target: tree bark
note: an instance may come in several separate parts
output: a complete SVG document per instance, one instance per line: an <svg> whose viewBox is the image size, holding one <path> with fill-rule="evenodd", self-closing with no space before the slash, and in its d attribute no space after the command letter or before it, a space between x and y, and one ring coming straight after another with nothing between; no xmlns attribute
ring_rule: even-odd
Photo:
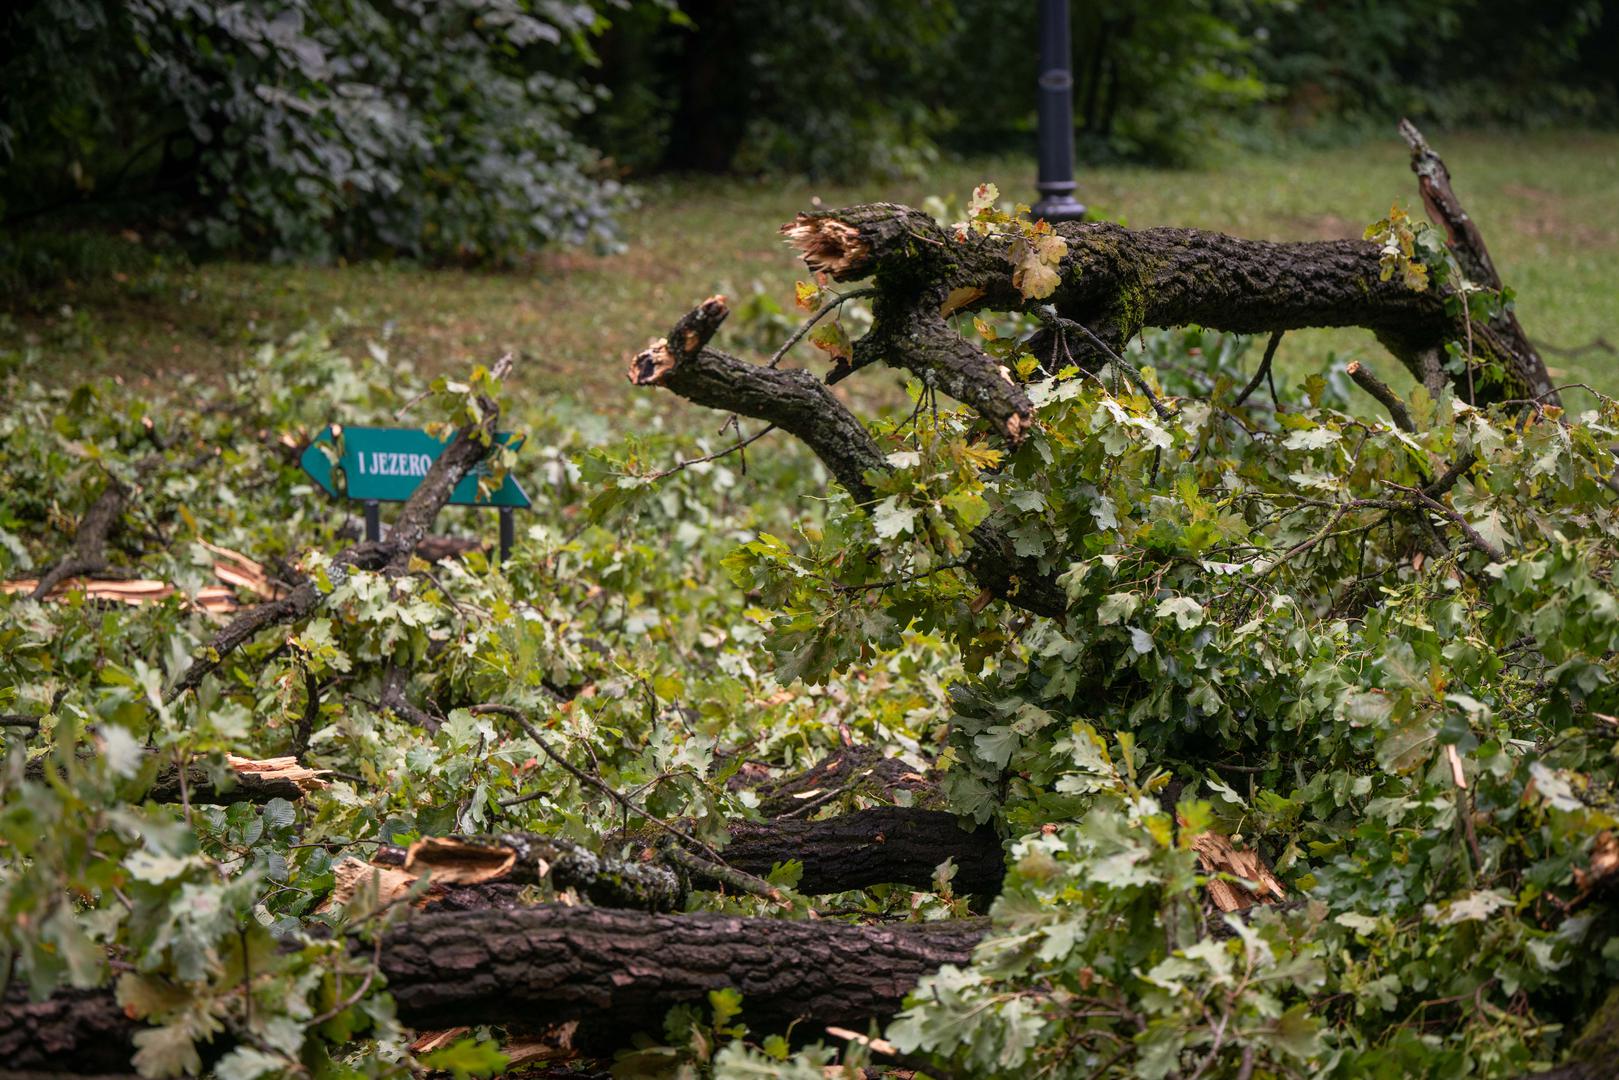
<svg viewBox="0 0 1619 1080"><path fill-rule="evenodd" d="M895 1014L919 979L946 963L965 964L988 927L986 919L875 926L733 917L707 913L677 916L549 905L508 911L486 910L418 915L385 932L380 965L403 1023L424 1030L485 1023L537 1029L577 1019L576 1047L601 1050L624 1046L637 1031L659 1031L668 1008L681 1002L706 1006L708 991L733 988L743 993L743 1018L753 1032L784 1031L799 1018L862 1030ZM76 1074L127 1070L139 1024L124 1017L110 990L59 992L40 1003L24 1003L14 987L0 1009L0 1060L13 1069L45 1069Z"/></svg>
<svg viewBox="0 0 1619 1080"><path fill-rule="evenodd" d="M724 865L758 877L767 876L776 865L797 859L804 868L796 889L807 896L834 894L885 884L930 889L939 864L951 859L956 868L952 889L959 894L997 894L1005 873L1004 851L998 835L991 828L964 829L952 813L903 807L874 807L817 821L781 817L761 823L733 823L731 843L723 850ZM563 840L522 833L423 840L409 851L383 846L370 861L377 866L396 866L450 886L527 885L545 882L559 888L573 888L598 906L659 912L678 910L685 902L688 888L723 889L727 883L666 859L649 843L643 859L598 853ZM462 895L455 901L462 907L478 907L476 895ZM490 903L505 902L508 892L491 892Z"/></svg>
<svg viewBox="0 0 1619 1080"><path fill-rule="evenodd" d="M765 782L754 788L759 798L759 811L764 817L807 816L839 797L856 794L893 801L906 791L914 805L925 808L941 807L943 801L932 778L917 771L900 759L886 756L874 746L850 745L840 748L803 772Z"/></svg>
<svg viewBox="0 0 1619 1080"><path fill-rule="evenodd" d="M984 920L874 926L732 917L706 913L678 916L547 906L522 911L418 916L388 933L383 946L383 969L405 1023L434 1025L497 1023L533 1027L579 1019L586 1042L621 1044L635 1030L657 1030L669 1006L685 1002L704 1003L710 990L733 988L744 994L744 1019L754 1032L780 1031L799 1018L863 1029L871 1020L891 1017L920 978L946 963L964 964L988 926Z"/></svg>
<svg viewBox="0 0 1619 1080"><path fill-rule="evenodd" d="M723 851L727 864L760 876L768 875L774 865L789 859L801 860L804 870L796 889L806 895L822 895L883 884L899 884L918 889L931 888L938 865L950 858L957 869L951 885L956 894L998 894L1006 870L1001 841L992 828L963 829L953 813L898 807L876 807L817 821L778 818L763 824L731 825L732 842Z"/></svg>
<svg viewBox="0 0 1619 1080"><path fill-rule="evenodd" d="M130 1073L134 1037L143 1025L125 1016L109 990L60 990L41 1002L29 1002L21 986L13 984L0 999L0 1069L30 1069L73 1074Z"/></svg>
<svg viewBox="0 0 1619 1080"><path fill-rule="evenodd" d="M231 759L239 766L245 762L253 766L281 764L280 768L235 767L230 770L230 783L216 784L208 769L195 763L187 767L182 785L179 766L171 762L159 768L143 798L160 803L187 802L198 805L230 805L243 802L264 803L276 798L297 802L312 787L326 786L314 770L305 769L292 758L278 759L271 763L250 762L246 759ZM39 780L45 775L46 759L40 758L28 763L23 774L30 780ZM164 751L148 748L143 751L148 761ZM80 748L80 757L93 757L94 750Z"/></svg>

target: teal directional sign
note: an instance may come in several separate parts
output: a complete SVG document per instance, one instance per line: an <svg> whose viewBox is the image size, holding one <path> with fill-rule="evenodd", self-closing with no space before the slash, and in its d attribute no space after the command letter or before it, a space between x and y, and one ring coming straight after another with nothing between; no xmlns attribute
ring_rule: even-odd
<svg viewBox="0 0 1619 1080"><path fill-rule="evenodd" d="M419 429L341 426L333 425L318 434L301 456L301 466L312 479L330 494L356 500L403 502L415 491L435 460L450 445ZM531 506L530 499L509 473L498 488L481 498L477 481L486 469L481 465L458 483L449 500L450 504L508 508ZM515 451L522 445L522 436L496 432L495 440Z"/></svg>

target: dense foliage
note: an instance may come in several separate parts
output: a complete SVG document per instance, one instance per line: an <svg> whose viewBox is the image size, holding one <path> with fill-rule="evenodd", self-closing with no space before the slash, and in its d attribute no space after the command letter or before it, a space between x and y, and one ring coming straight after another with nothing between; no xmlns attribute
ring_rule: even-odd
<svg viewBox="0 0 1619 1080"><path fill-rule="evenodd" d="M40 721L7 730L0 817L3 969L34 993L115 981L124 1008L156 1025L139 1039L146 1076L198 1070L209 1039L232 1046L217 1075L395 1075L415 1062L369 954L341 946L401 916L364 895L327 907L338 855L428 835L526 828L610 848L625 811L547 764L532 735L470 705L493 701L523 709L575 767L716 845L757 800L736 778L744 759L789 769L850 739L938 770L952 807L1006 837L1010 870L973 963L927 978L884 1036L900 1053L969 1075L1513 1077L1558 1059L1619 972L1615 919L1597 863L1615 859L1619 620L1614 473L1619 403L1595 394L1579 412L1524 401L1483 408L1413 390L1410 431L1373 417L1339 371L1236 401L1254 359L1247 342L1193 329L1137 341L1130 369L1041 364L1027 349L1032 320L980 313L956 320L1028 387L1039 421L1014 451L982 421L912 384L912 402L872 422L890 466L865 506L832 487L799 447L759 442L739 455L669 466L679 440L651 416L613 426L546 402L508 403L507 423L531 437L515 467L537 502L513 560L414 564L403 577L331 569L354 524L295 469L293 452L321 424L460 417L489 375L428 385L382 353L353 364L307 336L253 357L221 387L187 385L158 402L106 382L63 392L34 383L29 356L9 356L0 433L0 575L16 579L52 562L111 476L139 491L114 538L115 562L182 588L162 604L107 609L70 592L62 602L0 598L0 710ZM193 696L164 694L214 628L185 598L213 580L207 542L251 554L280 577L311 576L325 597L316 616L238 652ZM624 1074L811 1075L846 1051L747 1035L747 998L717 993L707 1016L686 1008L618 1066ZM332 781L301 800L218 808L145 799L161 767L298 752ZM991 517L1067 589L1064 619L1035 618L980 591L962 567L971 529ZM1198 843L1213 834L1265 858L1286 902L1225 917L1211 909ZM823 918L929 920L968 914L944 867L933 892L889 888L813 901ZM465 1071L498 1068L497 1033L475 1031L432 1062ZM1390 215L1391 269L1415 287L1424 228ZM696 892L692 906L793 918L810 904ZM381 700L388 670L405 669L430 725ZM972 209L985 228L1023 229L982 191Z"/></svg>
<svg viewBox="0 0 1619 1080"><path fill-rule="evenodd" d="M292 0L267 4L221 5L184 0L21 4L5 15L7 96L0 105L0 217L14 228L64 208L101 210L117 226L151 221L153 202L188 221L205 247L323 258L388 250L431 258L504 260L553 241L574 243L607 237L619 192L574 134L580 118L596 105L596 92L577 76L601 19L591 4L461 0L453 3Z"/></svg>

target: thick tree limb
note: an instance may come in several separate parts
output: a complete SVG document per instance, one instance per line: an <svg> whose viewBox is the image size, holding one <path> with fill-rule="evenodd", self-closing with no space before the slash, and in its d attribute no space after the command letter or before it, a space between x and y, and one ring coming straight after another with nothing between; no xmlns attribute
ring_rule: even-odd
<svg viewBox="0 0 1619 1080"><path fill-rule="evenodd" d="M816 821L780 817L761 824L732 824L732 841L724 850L727 863L760 876L767 875L775 864L798 858L805 868L796 889L807 895L822 895L889 883L920 889L931 889L937 866L950 858L957 868L952 887L957 894L998 894L1006 869L1001 841L992 828L964 829L952 813L903 807L875 807Z"/></svg>
<svg viewBox="0 0 1619 1080"><path fill-rule="evenodd" d="M128 501L130 489L124 482L109 474L102 492L81 518L76 526L72 548L65 557L41 577L30 595L31 599L42 600L61 582L73 577L98 573L107 569L106 545L111 532L121 517ZM142 459L134 466L137 476L147 474L163 460L160 454L152 454Z"/></svg>
<svg viewBox="0 0 1619 1080"><path fill-rule="evenodd" d="M734 987L744 995L745 1021L753 1032L783 1031L799 1018L861 1030L894 1014L920 978L946 963L965 964L989 925L982 919L860 927L826 920L801 922L709 914L661 915L545 904L534 908L418 914L384 933L380 965L404 1024L429 1030L458 1025L502 1024L531 1029L577 1020L576 1047L623 1047L637 1031L659 1031L668 1008L681 1002L706 1005L708 991ZM8 1067L79 1073L127 1070L139 1024L125 1018L109 991L64 991L36 1004L23 1005L15 987L0 1008L0 1060Z"/></svg>
<svg viewBox="0 0 1619 1080"><path fill-rule="evenodd" d="M868 502L874 496L866 474L892 470L885 456L862 424L823 384L807 371L774 369L744 361L705 346L728 312L724 297L714 295L683 317L667 335L631 359L628 378L634 385L663 387L695 403L764 420L799 437L858 502ZM1013 543L992 517L973 530L974 546L967 556L967 567L982 586L1032 612L1058 618L1066 610L1066 597L1053 575L1039 567L1036 560L1015 554Z"/></svg>
<svg viewBox="0 0 1619 1080"><path fill-rule="evenodd" d="M841 280L874 279L873 327L853 347L852 363L834 368L828 382L878 360L917 373L932 386L974 407L1015 445L1033 421L1026 395L996 363L951 330L943 314L969 310L1034 311L1052 324L1083 326L1101 349L1114 354L1142 327L1196 324L1230 332L1276 334L1305 327L1356 326L1368 329L1419 379L1436 391L1449 379L1478 401L1536 397L1551 390L1543 363L1514 321L1503 316L1486 323L1451 314L1444 289L1412 290L1396 277L1382 280L1380 246L1361 240L1273 243L1184 228L1129 229L1106 223L1066 223L1056 228L1067 244L1055 293L1033 302L1014 288L1008 236L951 235L920 210L881 202L799 216L781 230L812 270ZM867 473L889 467L860 421L808 374L757 367L705 347L726 314L723 298L715 296L681 319L671 334L634 358L629 377L636 385L661 385L693 402L766 420L802 438L858 502L872 498ZM993 517L975 528L964 567L987 592L1036 614L1062 618L1068 602L1051 568L1020 555ZM1456 202L1442 163L1407 124L1425 197L1449 229L1458 260L1487 287L1500 287L1478 233ZM1487 384L1471 370L1447 375L1442 366L1447 342L1466 339L1479 361L1499 361L1506 383Z"/></svg>
<svg viewBox="0 0 1619 1080"><path fill-rule="evenodd" d="M529 833L506 833L476 837L423 838L407 850L389 846L379 849L370 862L377 867L397 867L413 879L426 875L430 881L452 887L522 886L546 883L560 890L573 889L597 906L653 911L675 911L684 903L687 889L679 875L659 862L635 860L597 853L566 840Z"/></svg>
<svg viewBox="0 0 1619 1080"><path fill-rule="evenodd" d="M548 905L523 911L416 917L388 933L383 946L383 968L405 1023L500 1023L535 1026L579 1019L585 1041L621 1042L636 1029L658 1029L669 1006L683 1002L705 1002L708 991L732 986L743 993L746 1020L753 1031L779 1031L801 1016L863 1030L870 1020L890 1017L919 978L946 963L964 963L988 926L982 919L871 927L700 914L673 916Z"/></svg>
<svg viewBox="0 0 1619 1080"><path fill-rule="evenodd" d="M380 705L410 723L422 728L430 734L436 734L442 722L440 718L415 705L408 697L409 669L391 661L385 669L379 701Z"/></svg>
<svg viewBox="0 0 1619 1080"><path fill-rule="evenodd" d="M662 386L697 404L765 420L803 440L858 502L869 501L872 492L864 477L867 470L887 471L887 461L861 422L814 376L803 370L782 370L751 364L705 346L729 312L723 297L713 296L686 314L668 334L632 359L628 379L637 386Z"/></svg>
<svg viewBox="0 0 1619 1080"><path fill-rule="evenodd" d="M134 1034L145 1025L125 1016L109 990L60 990L41 1002L28 1001L24 986L13 983L0 998L0 1076L4 1070L33 1069L74 1075L97 1074L130 1074Z"/></svg>
<svg viewBox="0 0 1619 1080"><path fill-rule="evenodd" d="M1409 119L1400 121L1399 130L1412 151L1411 168L1418 178L1419 190L1430 220L1446 230L1447 244L1467 279L1474 285L1499 292L1504 285L1488 251L1483 235L1461 204L1452 187L1448 168ZM1510 368L1513 379L1525 393L1504 396L1541 397L1556 402L1551 379L1535 345L1528 339L1512 310L1503 310L1488 320L1492 349Z"/></svg>
<svg viewBox="0 0 1619 1080"><path fill-rule="evenodd" d="M1063 317L1093 327L1114 349L1143 327L1195 324L1238 333L1265 333L1320 326L1357 326L1369 329L1421 380L1431 376L1444 342L1471 338L1482 358L1502 361L1508 385L1490 388L1480 400L1532 397L1552 389L1542 361L1510 316L1469 327L1447 312L1442 290L1413 291L1397 280L1381 281L1380 247L1362 240L1274 243L1185 228L1128 229L1107 223L1067 223L1056 227L1069 249L1060 266L1061 282L1047 302ZM1029 310L1033 304L1013 288L1007 236L955 238L918 210L892 204L869 204L800 216L782 230L810 267L844 281L874 276L879 295L873 341L883 361L914 370L950 371L957 359L927 330L947 294L974 296L957 310ZM1424 199L1450 233L1452 248L1475 285L1501 287L1478 232L1456 201L1442 163L1407 123ZM1465 373L1452 377L1460 389L1471 385ZM884 324L883 311L903 313Z"/></svg>
<svg viewBox="0 0 1619 1080"><path fill-rule="evenodd" d="M951 885L957 894L997 894L1005 872L1003 847L993 828L966 830L951 813L902 807L876 807L817 821L780 818L762 823L733 823L723 865L692 855L683 847L646 845L642 859L599 853L564 840L525 833L427 838L405 849L384 845L359 870L393 871L389 887L400 894L421 876L449 889L548 884L558 889L573 889L597 906L657 912L677 911L684 904L688 887L757 892L757 882L779 864L795 859L804 865L798 892L820 896L890 883L916 889L931 889L938 866L949 859L957 869ZM336 899L346 902L360 876L341 876ZM465 908L483 906L474 894L456 899ZM505 892L493 892L487 902L497 906L510 899ZM430 906L445 896L431 893L423 901Z"/></svg>
<svg viewBox="0 0 1619 1080"><path fill-rule="evenodd" d="M1380 379L1365 364L1355 361L1346 365L1345 372L1367 393L1385 407L1396 427L1403 432L1412 433L1417 430L1405 401Z"/></svg>
<svg viewBox="0 0 1619 1080"><path fill-rule="evenodd" d="M874 322L854 360L859 367L875 356L913 372L928 386L972 407L1014 446L1023 440L1032 421L1032 404L1009 370L960 335L941 315L949 290L941 286L926 290L908 303L881 293L873 306Z"/></svg>

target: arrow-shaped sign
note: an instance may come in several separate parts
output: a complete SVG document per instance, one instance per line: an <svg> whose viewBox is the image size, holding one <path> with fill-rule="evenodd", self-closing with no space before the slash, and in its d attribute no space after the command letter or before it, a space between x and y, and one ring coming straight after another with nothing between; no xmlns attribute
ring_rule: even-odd
<svg viewBox="0 0 1619 1080"><path fill-rule="evenodd" d="M419 429L362 427L332 425L317 435L301 456L300 463L305 472L329 494L354 500L401 502L408 500L439 455L450 445ZM529 507L532 503L516 480L509 473L498 488L481 498L477 480L488 471L481 464L459 482L448 500L450 504L489 507ZM522 436L497 432L494 439L514 452L523 444Z"/></svg>

